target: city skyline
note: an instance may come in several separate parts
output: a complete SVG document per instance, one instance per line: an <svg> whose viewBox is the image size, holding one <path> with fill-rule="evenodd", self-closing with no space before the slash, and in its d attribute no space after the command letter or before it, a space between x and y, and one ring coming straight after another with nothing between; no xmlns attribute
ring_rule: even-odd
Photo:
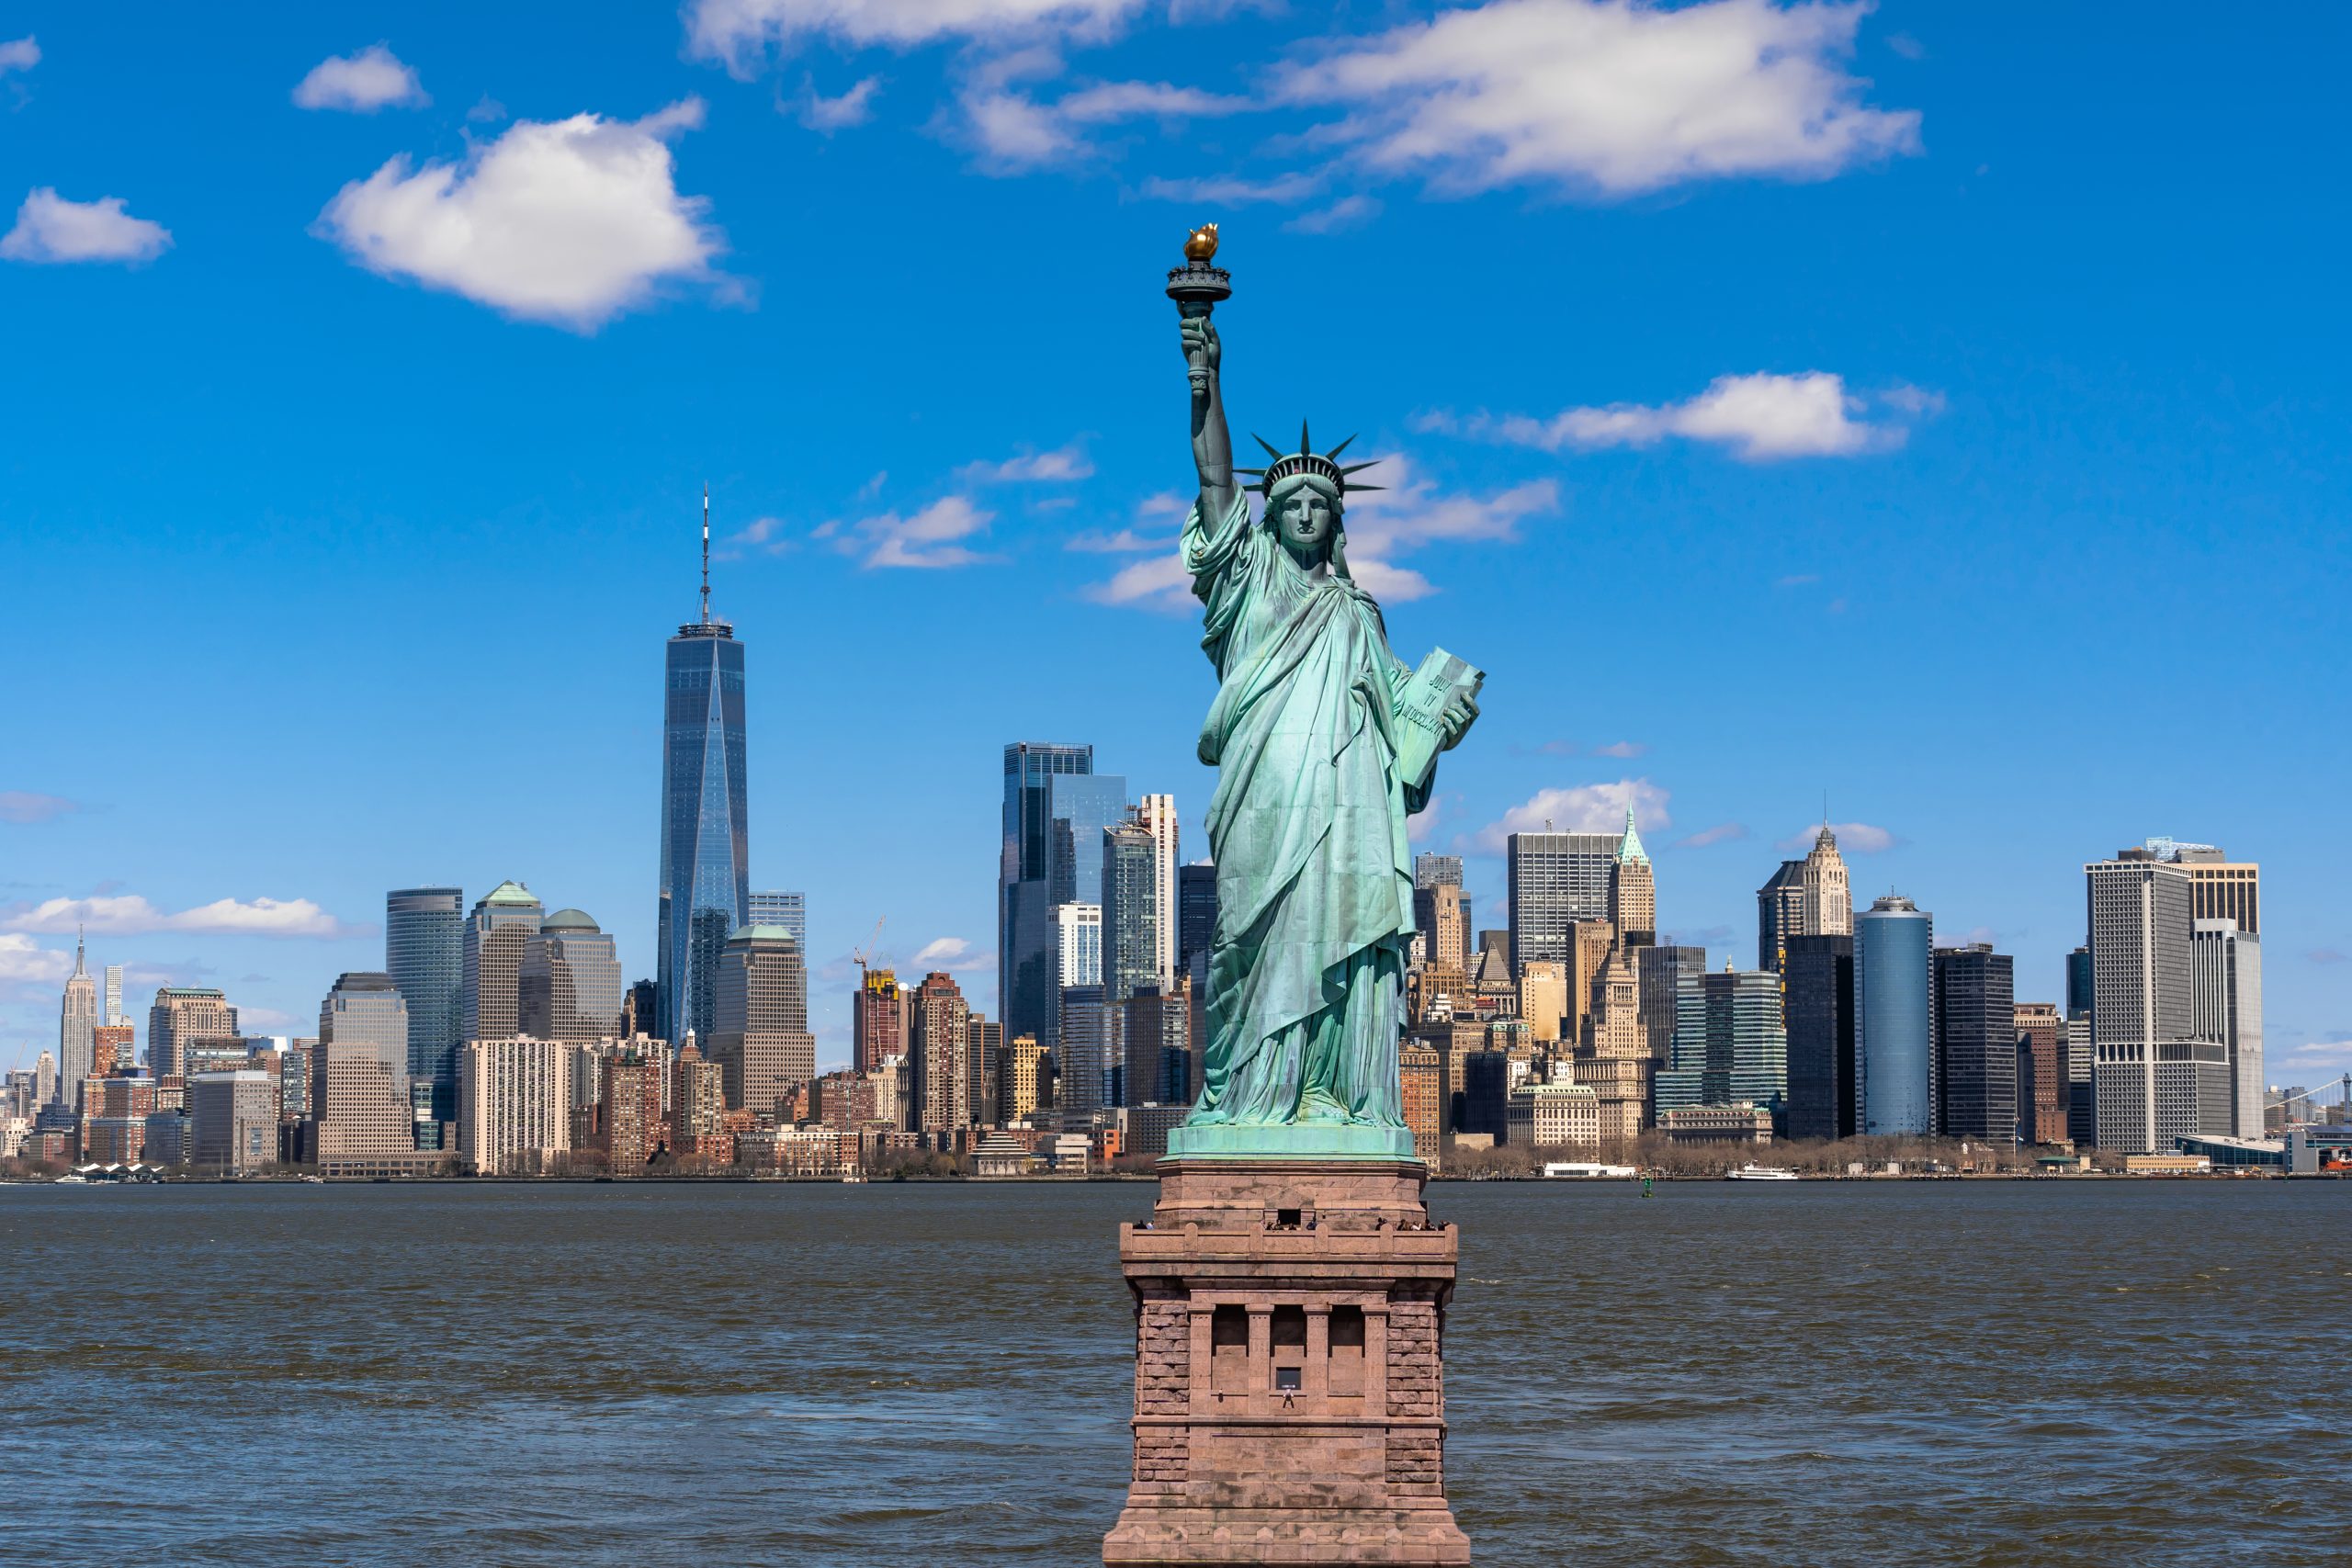
<svg viewBox="0 0 2352 1568"><path fill-rule="evenodd" d="M1755 887L1829 807L1860 908L1894 886L1937 912L1939 940L1988 939L2015 958L2019 999L2056 999L2082 925L2080 864L2158 833L2217 841L2265 867L2267 1077L2316 1082L2352 1064L2352 923L2298 846L2329 816L2346 759L2337 615L2348 578L2326 498L2346 468L2341 396L2289 319L2313 215L2267 164L2235 184L2226 242L2176 176L2185 148L2134 85L2110 85L2105 119L1986 97L1987 60L2046 85L2089 42L2061 17L2020 41L1991 19L1860 17L1819 62L1852 105L1917 119L1917 143L1812 171L1665 163L1648 184L1596 194L1550 177L1431 194L1417 179L1251 202L1255 135L1225 117L1017 172L922 124L958 93L957 36L873 48L829 37L731 74L681 40L676 15L618 17L548 55L530 17L412 19L389 43L433 101L356 116L289 101L306 71L371 42L306 17L247 59L223 56L158 11L151 52L116 56L67 7L30 6L0 196L118 197L172 242L139 265L0 260L45 388L11 397L6 544L22 600L5 634L17 670L70 660L73 679L14 683L0 795L0 1061L51 1043L78 919L98 969L125 964L131 1017L163 983L217 986L270 1032L301 1033L336 974L379 969L386 890L518 881L598 919L632 980L655 973L648 799L658 791L655 640L693 617L700 483L713 481L715 604L756 649L748 700L750 885L807 892L811 1021L821 1064L847 1059L851 951L880 918L902 977L944 968L995 1019L989 772L1009 739L1090 744L1101 770L1174 798L1195 847L1210 780L1190 751L1209 693L1188 616L1157 613L1182 475L1158 279L1187 222L1223 219L1239 321L1296 311L1318 330L1235 352L1237 417L1355 422L1402 478L1352 515L1401 649L1443 641L1499 673L1416 847L1464 854L1474 909L1500 915L1505 831L1612 831L1630 804L1657 868L1661 938L1752 953ZM708 201L740 297L649 299L584 333L373 275L309 231L336 191L397 156L445 162L583 109L631 125L693 97L702 122L663 128L673 191ZM1074 79L1212 81L1237 57L1280 62L1319 34L1246 10L1212 25L1129 15L1100 42L1060 36ZM1815 446L1775 452L1707 429L1695 409L1718 378L1833 378ZM2080 194L2053 145L2100 162L2102 198L2141 216L2050 254ZM828 102L876 77L867 123L820 130L772 102L806 70ZM2296 96L2227 86L2218 147L2250 154ZM1558 678L1561 616L1641 664L1633 682ZM886 163L906 198L851 237L807 243ZM2163 81L2183 44L2161 30L2100 44L2121 83ZM1398 255L1441 284L1415 300L1427 332L1382 331ZM2240 769L2187 767L2177 729L2224 714ZM114 128L126 94L175 118L178 146L144 145ZM1009 355L977 299L1041 306L1030 352ZM2235 626L2228 664L2170 660L2182 626ZM368 370L312 392L319 319ZM2268 304L2197 286L2261 253ZM266 144L238 207L221 209L208 174ZM1612 446L1565 414L1616 409L1641 438ZM168 770L127 760L130 735L171 736ZM1970 752L1948 744L1962 721L2015 743ZM265 460L240 439L247 420L285 433ZM2222 47L2276 56L2254 20ZM819 268L831 305L794 308ZM2043 254L2029 280L1992 258Z"/></svg>

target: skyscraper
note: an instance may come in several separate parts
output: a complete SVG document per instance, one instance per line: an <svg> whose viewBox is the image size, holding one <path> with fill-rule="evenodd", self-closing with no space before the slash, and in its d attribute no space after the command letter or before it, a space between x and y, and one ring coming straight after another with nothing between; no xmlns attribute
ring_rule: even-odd
<svg viewBox="0 0 2352 1568"><path fill-rule="evenodd" d="M911 998L909 1057L912 1076L911 1097L917 1131L933 1133L952 1132L972 1124L971 1077L967 1056L969 1043L968 1010L959 987L946 972L931 972L916 988Z"/></svg>
<svg viewBox="0 0 2352 1568"><path fill-rule="evenodd" d="M1415 886L1417 889L1443 886L1461 887L1464 884L1464 864L1462 856L1424 852L1417 855L1415 862Z"/></svg>
<svg viewBox="0 0 2352 1568"><path fill-rule="evenodd" d="M1637 833L1633 808L1627 807L1625 827L1615 854L1609 917L1617 932L1619 941L1630 948L1653 945L1657 931L1654 869Z"/></svg>
<svg viewBox="0 0 2352 1568"><path fill-rule="evenodd" d="M525 956L539 928L544 905L521 884L505 880L479 900L462 931L460 1027L466 1039L507 1039L521 1032L521 974Z"/></svg>
<svg viewBox="0 0 2352 1568"><path fill-rule="evenodd" d="M2165 1150L2174 1135L2225 1131L2230 1120L2226 1055L2221 1051L2220 1107L2201 1106L2199 1090L2209 1089L2200 1053L2188 1049L2196 1025L2191 955L2191 878L2188 868L2144 849L2127 849L2111 860L2086 864L2092 976L2093 1088L2098 1142L2100 1147L2128 1154Z"/></svg>
<svg viewBox="0 0 2352 1568"><path fill-rule="evenodd" d="M611 939L584 911L568 908L544 918L526 946L519 975L520 1033L584 1044L621 1035L622 971Z"/></svg>
<svg viewBox="0 0 2352 1568"><path fill-rule="evenodd" d="M1457 885L1441 883L1415 888L1413 897L1415 922L1422 942L1423 960L1427 964L1467 972L1470 961L1470 933L1474 919L1470 897Z"/></svg>
<svg viewBox="0 0 2352 1568"><path fill-rule="evenodd" d="M405 1075L411 1081L430 1084L435 1121L455 1121L458 1070L457 1049L462 1036L466 919L460 887L425 886L390 891L386 897L385 969L406 1003L410 1034Z"/></svg>
<svg viewBox="0 0 2352 1568"><path fill-rule="evenodd" d="M1856 1126L1854 940L1849 933L1790 936L1785 948L1782 977L1789 1070L1788 1135L1793 1138L1835 1139L1854 1136Z"/></svg>
<svg viewBox="0 0 2352 1568"><path fill-rule="evenodd" d="M1840 855L1834 832L1825 820L1804 861L1801 874L1800 927L1796 934L1817 935L1851 934L1853 916L1847 867Z"/></svg>
<svg viewBox="0 0 2352 1568"><path fill-rule="evenodd" d="M1103 949L1102 911L1099 906L1083 903L1066 903L1054 908L1057 953L1056 984L1057 1008L1059 989L1072 986L1101 986L1103 982Z"/></svg>
<svg viewBox="0 0 2352 1568"><path fill-rule="evenodd" d="M148 1054L151 1072L158 1077L185 1074L187 1046L201 1040L235 1038L239 1032L236 1009L226 1003L222 991L213 987L159 987L150 1012Z"/></svg>
<svg viewBox="0 0 2352 1568"><path fill-rule="evenodd" d="M1945 1137L2007 1142L2020 1135L2016 1090L2016 1021L2012 956L1995 953L1990 943L1979 942L1933 950L1932 967L1939 1078L1936 1095L1939 1130Z"/></svg>
<svg viewBox="0 0 2352 1568"><path fill-rule="evenodd" d="M59 1102L78 1111L84 1080L89 1076L93 1060L94 1032L98 1021L96 984L86 969L84 944L77 933L75 966L63 989L61 1009L59 1054L60 1074Z"/></svg>
<svg viewBox="0 0 2352 1568"><path fill-rule="evenodd" d="M2152 837L2145 841L2145 850L2159 862L2182 865L2188 870L2191 887L2191 919L2197 920L2227 919L2235 921L2240 931L2249 935L2259 935L2259 868L2257 863L2231 862L2219 846L2181 841L2166 837Z"/></svg>
<svg viewBox="0 0 2352 1568"><path fill-rule="evenodd" d="M765 1114L788 1102L795 1088L815 1077L815 1041L808 1027L807 971L797 942L782 927L743 927L729 937L714 965L714 1025L707 1048L708 1058L721 1066L729 1107Z"/></svg>
<svg viewBox="0 0 2352 1568"><path fill-rule="evenodd" d="M1679 992L1684 977L1705 972L1707 953L1703 946L1663 945L1635 950L1634 957L1638 986L1641 1023L1654 1065L1661 1066L1668 1062Z"/></svg>
<svg viewBox="0 0 2352 1568"><path fill-rule="evenodd" d="M1856 917L1854 936L1855 1048L1858 1064L1858 1133L1869 1136L1926 1136L1934 1133L1934 1014L1931 980L1932 917L1905 897L1891 894L1877 899L1868 912Z"/></svg>
<svg viewBox="0 0 2352 1568"><path fill-rule="evenodd" d="M734 931L749 923L747 795L744 649L729 623L712 618L709 606L707 499L706 495L701 619L683 626L666 644L660 887L657 915L659 1033L677 1044L691 1029L701 1039L712 1033L715 1002L714 971L719 952Z"/></svg>
<svg viewBox="0 0 2352 1568"><path fill-rule="evenodd" d="M1153 831L1139 816L1104 829L1102 887L1103 978L1108 1001L1124 1002L1144 986L1159 984L1160 908L1158 901L1161 852Z"/></svg>
<svg viewBox="0 0 2352 1568"><path fill-rule="evenodd" d="M1507 837L1510 961L1515 972L1531 961L1550 960L1574 964L1572 924L1609 919L1612 884L1622 836L1613 832L1517 832Z"/></svg>
<svg viewBox="0 0 2352 1568"><path fill-rule="evenodd" d="M124 1002L124 965L113 964L105 966L102 1024L108 1026L121 1026L130 1023Z"/></svg>
<svg viewBox="0 0 2352 1568"><path fill-rule="evenodd" d="M405 1095L408 1081L412 1021L404 998L388 973L349 971L340 976L322 1003L318 1034L319 1043L370 1049L384 1065L389 1080L398 1093Z"/></svg>
<svg viewBox="0 0 2352 1568"><path fill-rule="evenodd" d="M1003 748L1003 792L998 907L1000 1007L1008 1034L1031 1033L1050 1042L1056 1026L1054 987L1056 955L1051 908L1062 901L1100 902L1100 897L1055 899L1051 863L1054 840L1053 783L1057 777L1092 774L1091 746L1015 741ZM1072 884L1083 878L1073 866ZM1079 852L1073 828L1072 854Z"/></svg>
<svg viewBox="0 0 2352 1568"><path fill-rule="evenodd" d="M1787 940L1803 931L1804 861L1785 859L1758 892L1758 966L1778 972Z"/></svg>
<svg viewBox="0 0 2352 1568"><path fill-rule="evenodd" d="M1178 874L1180 863L1180 825L1174 796L1168 794L1143 794L1136 808L1135 820L1150 833L1153 843L1153 884L1155 980L1163 992L1172 995L1179 970L1177 908Z"/></svg>
<svg viewBox="0 0 2352 1568"><path fill-rule="evenodd" d="M1190 970L1193 953L1207 952L1213 943L1217 905L1215 865L1205 861L1180 866L1177 909L1179 969L1185 972Z"/></svg>
<svg viewBox="0 0 2352 1568"><path fill-rule="evenodd" d="M2226 1049L2232 1075L2232 1134L2244 1138L2264 1137L2264 1097L2261 947L2259 937L2239 930L2234 919L2196 919L2192 923L2191 943L2195 1034L2200 1039L2220 1042Z"/></svg>
<svg viewBox="0 0 2352 1568"><path fill-rule="evenodd" d="M2017 1097L2021 1138L2036 1145L2057 1145L2068 1140L2069 1089L2067 1023L2056 1003L2016 1002L2012 1014L2017 1043Z"/></svg>
<svg viewBox="0 0 2352 1568"><path fill-rule="evenodd" d="M1742 972L1729 969L1680 976L1670 1066L1656 1074L1656 1103L1658 1113L1683 1107L1747 1104L1777 1110L1785 1100L1788 1082L1787 1046L1777 974L1767 970Z"/></svg>
<svg viewBox="0 0 2352 1568"><path fill-rule="evenodd" d="M1058 999L1057 1043L1054 1055L1056 1076L1055 1109L1062 1113L1082 1116L1112 1102L1113 1074L1111 1056L1119 1041L1116 1021L1124 1014L1121 1005L1105 1001L1105 987L1091 985L1063 987Z"/></svg>
<svg viewBox="0 0 2352 1568"><path fill-rule="evenodd" d="M753 890L749 895L746 924L777 926L790 931L805 955L808 950L806 895L802 892L785 890Z"/></svg>
<svg viewBox="0 0 2352 1568"><path fill-rule="evenodd" d="M904 995L892 970L870 967L864 972L858 990L853 996L852 1069L865 1074L877 1073L887 1060L906 1054L908 1024Z"/></svg>

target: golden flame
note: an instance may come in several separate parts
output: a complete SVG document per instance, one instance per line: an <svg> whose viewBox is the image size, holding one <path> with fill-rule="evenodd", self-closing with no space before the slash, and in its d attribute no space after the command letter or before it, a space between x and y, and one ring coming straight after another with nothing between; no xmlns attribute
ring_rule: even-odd
<svg viewBox="0 0 2352 1568"><path fill-rule="evenodd" d="M1218 245L1218 225L1214 221L1192 230L1183 247L1184 256L1193 263L1205 264L1213 259Z"/></svg>

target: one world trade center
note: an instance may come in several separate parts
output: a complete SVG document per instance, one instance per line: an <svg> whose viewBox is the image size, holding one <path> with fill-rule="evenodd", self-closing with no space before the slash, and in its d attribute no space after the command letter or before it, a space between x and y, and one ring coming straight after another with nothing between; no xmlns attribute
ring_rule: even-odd
<svg viewBox="0 0 2352 1568"><path fill-rule="evenodd" d="M683 625L666 649L657 975L659 1027L665 1039L681 1045L690 1029L707 1052L713 1030L714 989L719 953L729 935L748 919L744 650L729 624L711 617L708 574L709 525L706 494L700 621Z"/></svg>

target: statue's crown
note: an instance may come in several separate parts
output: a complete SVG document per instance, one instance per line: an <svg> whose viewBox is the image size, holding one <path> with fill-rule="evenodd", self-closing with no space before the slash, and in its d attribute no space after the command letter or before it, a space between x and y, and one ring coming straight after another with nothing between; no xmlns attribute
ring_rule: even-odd
<svg viewBox="0 0 2352 1568"><path fill-rule="evenodd" d="M1236 474L1259 476L1261 492L1270 495L1274 485L1286 478L1302 475L1318 476L1338 493L1344 494L1347 490L1378 491L1382 486L1349 483L1348 476L1375 465L1377 460L1342 466L1335 460L1356 437L1352 434L1324 454L1317 454L1312 447L1306 421L1303 421L1298 452L1284 453L1261 436L1252 435L1273 460L1266 468L1236 468Z"/></svg>

